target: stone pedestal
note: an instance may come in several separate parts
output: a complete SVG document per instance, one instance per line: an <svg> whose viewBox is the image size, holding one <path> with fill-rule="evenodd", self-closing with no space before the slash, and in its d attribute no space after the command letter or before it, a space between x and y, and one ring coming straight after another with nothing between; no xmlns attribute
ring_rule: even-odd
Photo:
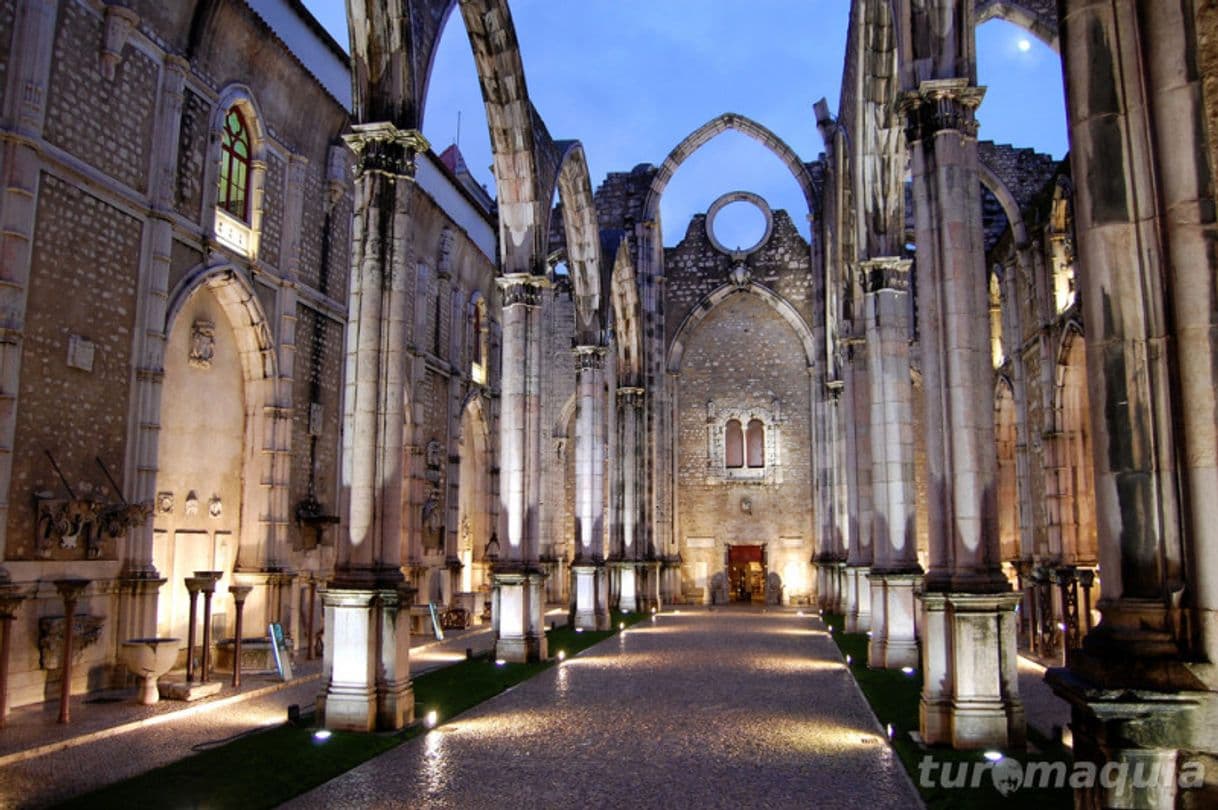
<svg viewBox="0 0 1218 810"><path fill-rule="evenodd" d="M846 604L845 626L846 632L853 633L866 632L871 629L871 593L869 575L871 569L867 566L846 565Z"/></svg>
<svg viewBox="0 0 1218 810"><path fill-rule="evenodd" d="M898 669L919 666L919 651L917 633L915 588L922 575L915 573L877 573L873 571L870 577L872 601L872 634L869 646L869 665L877 668Z"/></svg>
<svg viewBox="0 0 1218 810"><path fill-rule="evenodd" d="M522 566L515 568L497 567L492 575L494 586L493 622L496 633L495 657L510 662L531 662L543 660L547 657L547 645L544 629L544 576L537 568Z"/></svg>
<svg viewBox="0 0 1218 810"><path fill-rule="evenodd" d="M1020 596L1014 593L977 594L931 592L921 596L924 628L922 657L924 684L920 708L921 734L926 745L949 744L956 749L1021 748L1025 743L1025 717L1018 690L1015 612Z"/></svg>
<svg viewBox="0 0 1218 810"><path fill-rule="evenodd" d="M599 625L598 618L600 600L597 596L602 580L603 564L576 562L572 567L574 607L573 627L588 630L597 630Z"/></svg>
<svg viewBox="0 0 1218 810"><path fill-rule="evenodd" d="M633 613L639 611L639 602L638 593L639 585L636 567L634 563L621 563L617 566L619 574L619 610L626 613Z"/></svg>
<svg viewBox="0 0 1218 810"><path fill-rule="evenodd" d="M1210 665L1187 667L1177 662L1160 661L1159 675L1173 686L1153 689L1091 683L1065 668L1050 669L1045 678L1056 694L1071 704L1075 762L1093 764L1098 772L1114 774L1115 778L1076 791L1076 808L1130 808L1134 810L1173 810L1179 807L1218 807L1218 759L1212 752L1218 749L1218 684L1213 681L1218 672ZM1107 661L1103 671L1121 673L1119 662ZM1142 673L1155 666L1151 661L1142 661Z"/></svg>
<svg viewBox="0 0 1218 810"><path fill-rule="evenodd" d="M319 698L318 707L327 729L355 731L397 730L414 721L413 692L409 675L409 628L408 609L412 594L409 588L350 589L330 587L321 591L327 633L323 665L324 694Z"/></svg>

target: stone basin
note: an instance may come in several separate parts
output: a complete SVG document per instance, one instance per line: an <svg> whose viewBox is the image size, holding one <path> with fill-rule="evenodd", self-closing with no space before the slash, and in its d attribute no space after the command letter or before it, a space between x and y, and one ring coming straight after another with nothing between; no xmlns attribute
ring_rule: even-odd
<svg viewBox="0 0 1218 810"><path fill-rule="evenodd" d="M138 702L144 705L154 705L159 699L157 680L171 669L177 658L180 642L179 638L143 638L122 641L121 659L129 671L142 679Z"/></svg>

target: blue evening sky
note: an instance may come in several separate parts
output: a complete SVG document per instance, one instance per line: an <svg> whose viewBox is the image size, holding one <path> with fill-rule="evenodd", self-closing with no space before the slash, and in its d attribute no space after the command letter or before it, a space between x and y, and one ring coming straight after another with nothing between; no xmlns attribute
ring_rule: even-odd
<svg viewBox="0 0 1218 810"><path fill-rule="evenodd" d="M737 112L759 121L788 143L804 161L814 160L824 149L813 115L813 102L824 96L837 114L849 7L844 0L517 0L510 5L521 48L529 94L556 139L578 138L585 146L594 188L612 171L628 171L640 162L659 164L686 135L723 112ZM1067 150L1060 60L1053 51L1015 26L995 20L978 28L979 81L990 89L980 111L982 138L1034 148L1061 158ZM675 244L684 234L692 214L703 212L723 193L742 189L762 195L774 209L787 209L806 238L809 232L802 195L793 177L772 153L745 136L728 131L688 158L667 188L661 208L665 245ZM460 113L460 147L474 175L494 194L489 139L474 65L459 12L454 10L443 34L425 108L424 133L438 153L456 140ZM746 203L727 207L717 223L716 234L727 245L750 245L760 234L760 215ZM347 46L344 0L303 0L340 43Z"/></svg>

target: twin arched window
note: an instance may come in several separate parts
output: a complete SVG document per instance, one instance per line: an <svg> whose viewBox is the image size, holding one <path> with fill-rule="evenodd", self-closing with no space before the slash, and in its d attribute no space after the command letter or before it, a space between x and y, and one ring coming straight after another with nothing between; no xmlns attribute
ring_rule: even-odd
<svg viewBox="0 0 1218 810"><path fill-rule="evenodd" d="M732 419L726 423L725 448L725 465L727 469L741 469L745 467L752 469L760 469L765 467L765 428L760 419L749 420L746 431L740 420Z"/></svg>
<svg viewBox="0 0 1218 810"><path fill-rule="evenodd" d="M243 221L249 221L248 207L250 176L251 146L250 133L243 115L239 108L234 106L226 113L221 139L221 150L217 207Z"/></svg>

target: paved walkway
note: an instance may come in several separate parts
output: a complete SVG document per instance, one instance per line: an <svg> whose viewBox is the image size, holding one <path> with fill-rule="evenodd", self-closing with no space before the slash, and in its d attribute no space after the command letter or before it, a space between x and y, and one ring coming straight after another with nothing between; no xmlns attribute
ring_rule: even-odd
<svg viewBox="0 0 1218 810"><path fill-rule="evenodd" d="M149 708L134 703L134 690L117 690L102 697L120 697L119 702L86 703L82 697L73 697L71 726L57 725L58 705L54 702L12 710L8 727L0 732L0 809L44 807L192 755L197 748L244 733L285 722L287 707L295 703L305 709L311 708L319 691L320 661L297 662L294 681L285 684L268 675L244 675L241 691L227 687L215 698L189 704L164 700ZM450 635L443 643L424 637L413 637L419 646L412 647L412 672L419 673L463 659L468 647L479 653L492 647L493 637L489 626ZM548 617L562 623L561 614Z"/></svg>
<svg viewBox="0 0 1218 810"><path fill-rule="evenodd" d="M309 808L426 807L493 808L531 807L723 807L912 808L922 804L818 619L787 612L697 610L667 614L604 642L454 719L451 723L387 753L297 799L288 806Z"/></svg>

